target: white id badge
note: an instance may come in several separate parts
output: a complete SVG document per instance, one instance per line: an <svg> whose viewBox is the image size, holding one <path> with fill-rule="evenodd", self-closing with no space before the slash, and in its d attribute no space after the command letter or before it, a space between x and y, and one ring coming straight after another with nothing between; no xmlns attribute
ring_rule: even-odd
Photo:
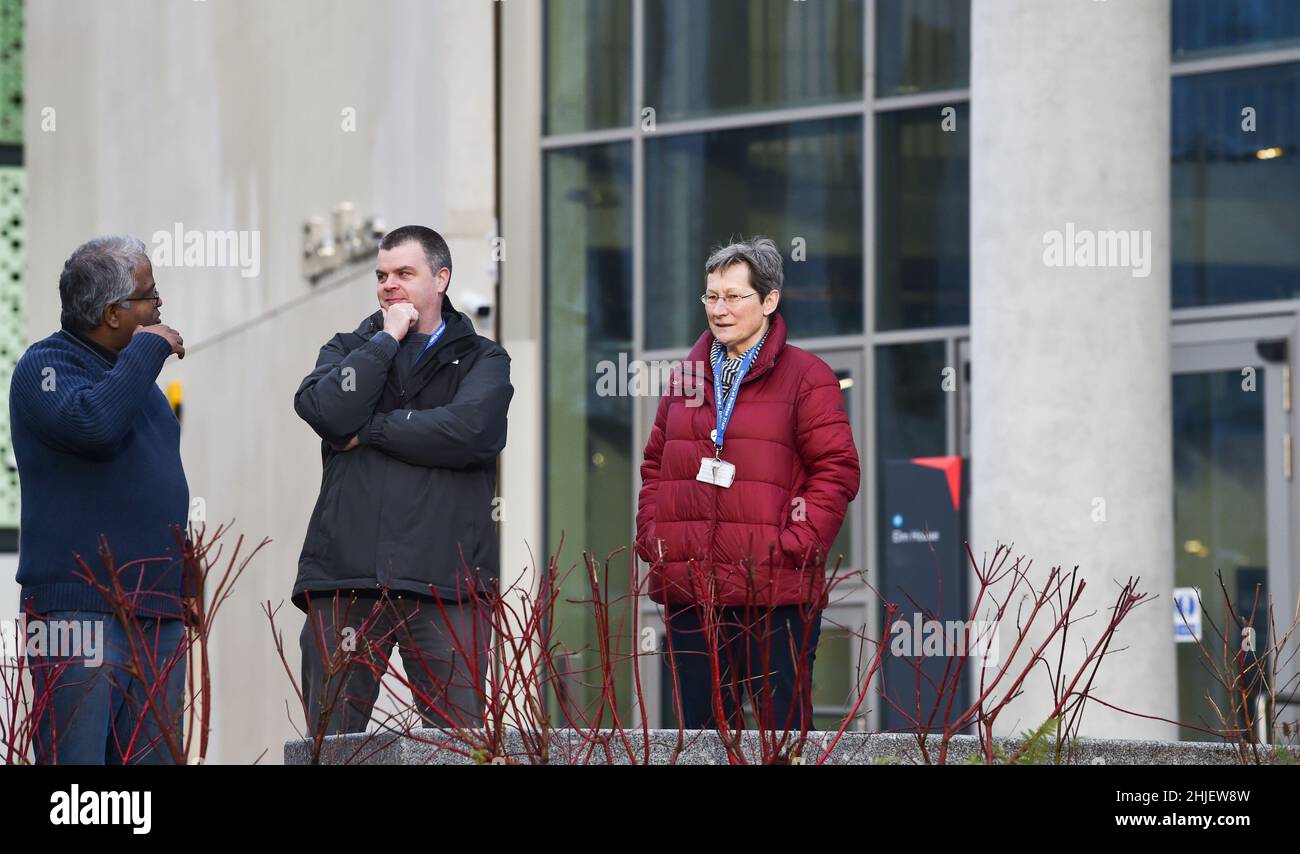
<svg viewBox="0 0 1300 854"><path fill-rule="evenodd" d="M734 464L716 458L704 457L701 461L701 467L696 479L723 488L729 488L733 483L736 470Z"/></svg>

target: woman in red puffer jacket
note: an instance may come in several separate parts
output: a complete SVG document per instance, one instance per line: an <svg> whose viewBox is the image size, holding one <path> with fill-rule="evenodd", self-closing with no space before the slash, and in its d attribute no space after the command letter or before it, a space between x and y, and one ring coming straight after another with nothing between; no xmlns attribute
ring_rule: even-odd
<svg viewBox="0 0 1300 854"><path fill-rule="evenodd" d="M752 721L767 729L800 729L811 724L811 672L826 593L825 565L849 504L860 488L859 462L839 383L832 370L820 358L786 343L787 329L777 310L783 277L781 253L770 239L756 238L717 249L707 261L705 304L709 330L700 337L661 402L643 456L636 543L639 556L650 564L649 594L664 606L684 727L714 728L720 711L730 727L738 725L747 706Z"/></svg>

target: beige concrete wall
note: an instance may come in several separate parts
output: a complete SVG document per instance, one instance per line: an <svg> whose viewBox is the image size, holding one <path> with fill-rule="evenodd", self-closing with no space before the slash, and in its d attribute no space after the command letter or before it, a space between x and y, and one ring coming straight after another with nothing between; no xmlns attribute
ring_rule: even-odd
<svg viewBox="0 0 1300 854"><path fill-rule="evenodd" d="M379 214L390 227L410 221L430 225L449 237L455 266L452 299L492 294L489 235L495 224L494 3L457 0L309 0L176 2L171 0L74 1L28 4L26 157L29 176L28 334L35 341L58 326L57 275L74 246L97 233L131 233L145 240L180 221L187 229L260 232L260 274L246 279L234 268L157 268L164 321L182 330L190 353L184 361L169 360L159 383L181 380L185 393L182 451L192 495L204 499L209 526L234 520L234 534L274 540L256 559L219 617L213 658L215 703L212 762L280 762L282 741L293 732L284 709L290 686L273 649L262 603L279 605L294 673L301 616L287 601L305 528L320 483L319 443L292 410L292 394L325 340L375 309L373 278L368 263L314 288L300 274L301 233L304 220L350 200L361 215ZM346 108L355 109L355 131L343 128ZM52 114L54 130L41 129Z"/></svg>

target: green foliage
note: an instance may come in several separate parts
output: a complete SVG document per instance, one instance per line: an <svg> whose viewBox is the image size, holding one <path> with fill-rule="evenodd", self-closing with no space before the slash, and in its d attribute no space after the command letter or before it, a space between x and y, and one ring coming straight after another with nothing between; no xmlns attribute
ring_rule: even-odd
<svg viewBox="0 0 1300 854"><path fill-rule="evenodd" d="M1036 765L1053 764L1053 759L1061 722L1060 717L1052 717L1043 722L1036 730L1031 732L1027 730L1020 735L1025 743L1016 764Z"/></svg>

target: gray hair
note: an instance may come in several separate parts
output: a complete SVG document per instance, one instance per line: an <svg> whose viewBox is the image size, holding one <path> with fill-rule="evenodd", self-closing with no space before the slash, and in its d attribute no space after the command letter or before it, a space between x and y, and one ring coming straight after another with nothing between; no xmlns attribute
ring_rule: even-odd
<svg viewBox="0 0 1300 854"><path fill-rule="evenodd" d="M720 272L737 263L745 263L749 269L751 285L755 288L761 302L773 290L780 290L783 284L783 258L774 241L766 237L755 236L747 240L743 240L714 248L705 265L706 274Z"/></svg>
<svg viewBox="0 0 1300 854"><path fill-rule="evenodd" d="M86 332L100 325L105 307L129 297L136 287L134 272L137 266L148 259L145 243L137 238L117 235L94 238L77 247L66 261L59 279L59 289L61 301L61 324L77 332Z"/></svg>

